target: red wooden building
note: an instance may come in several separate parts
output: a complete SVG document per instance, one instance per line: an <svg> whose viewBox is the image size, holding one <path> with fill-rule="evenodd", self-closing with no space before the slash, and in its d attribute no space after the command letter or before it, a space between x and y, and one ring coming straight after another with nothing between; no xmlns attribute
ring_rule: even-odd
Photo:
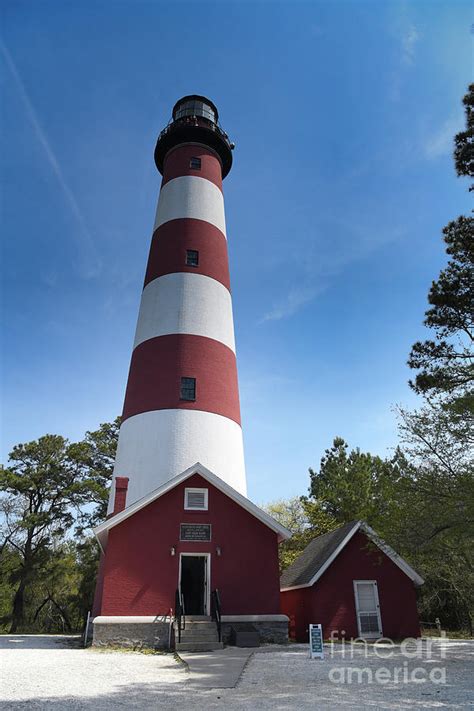
<svg viewBox="0 0 474 711"><path fill-rule="evenodd" d="M287 641L288 618L280 613L278 543L289 536L289 532L253 503L200 464L196 464L126 508L126 478L117 478L114 514L94 530L104 553L100 582L97 587L94 615L94 642L129 644L134 642L159 647L168 647L168 626L175 611L176 594L179 589L185 604L186 618L216 627L210 621L212 591L219 590L224 642L228 640L232 628L250 624L263 641Z"/></svg>
<svg viewBox="0 0 474 711"><path fill-rule="evenodd" d="M394 639L419 636L420 632L416 603L416 587L423 585L423 579L363 521L355 521L314 539L292 565L284 571L281 580L281 611L290 617L290 637L299 641L307 641L309 623L322 624L324 637L336 636L374 638L386 637Z"/></svg>

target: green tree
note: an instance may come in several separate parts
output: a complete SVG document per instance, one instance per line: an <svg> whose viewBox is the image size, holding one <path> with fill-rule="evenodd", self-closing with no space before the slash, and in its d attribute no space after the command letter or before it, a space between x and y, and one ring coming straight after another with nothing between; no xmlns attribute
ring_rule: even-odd
<svg viewBox="0 0 474 711"><path fill-rule="evenodd" d="M442 270L437 281L433 281L428 297L431 307L426 311L425 325L434 331L435 340L427 340L413 344L408 363L410 368L419 370L414 381L410 381L410 385L417 393L427 396L447 396L452 407L461 407L471 418L474 408L474 397L473 393L474 373L474 219L470 217L460 217L442 230L450 259L446 268Z"/></svg>
<svg viewBox="0 0 474 711"><path fill-rule="evenodd" d="M339 525L353 520L363 519L383 533L387 518L394 514L396 485L405 462L399 451L391 461L366 453L361 452L359 448L349 450L347 443L341 437L335 437L332 448L326 451L321 461L319 471L310 470L310 500L316 504Z"/></svg>
<svg viewBox="0 0 474 711"><path fill-rule="evenodd" d="M466 94L463 99L466 117L466 129L455 136L455 143L454 158L456 171L459 176L463 176L474 177L474 84L471 84ZM471 184L470 190L474 189Z"/></svg>
<svg viewBox="0 0 474 711"><path fill-rule="evenodd" d="M10 572L10 581L15 590L13 600L10 631L15 632L25 625L25 599L29 586L32 586L39 571L48 565L55 545L62 540L73 524L78 511L90 500L90 489L81 469L70 455L70 445L66 439L57 435L47 435L35 441L15 446L10 455L10 466L0 471L0 490L4 492L1 502L3 516L4 546L16 551L21 564Z"/></svg>
<svg viewBox="0 0 474 711"><path fill-rule="evenodd" d="M290 566L313 538L335 528L337 524L319 505L303 497L294 497L286 500L282 499L270 503L262 507L268 513L289 530L293 533L290 539L281 543L279 549L280 567L281 571Z"/></svg>
<svg viewBox="0 0 474 711"><path fill-rule="evenodd" d="M86 511L82 511L79 520L79 531L95 526L106 518L109 493L117 446L121 420L118 416L112 423L102 423L97 430L87 431L83 440L77 443L72 444L69 450L69 455L80 469L83 479L87 481L89 500L94 506Z"/></svg>
<svg viewBox="0 0 474 711"><path fill-rule="evenodd" d="M474 610L474 562L472 542L474 538L474 468L469 442L473 440L467 424L461 426L450 410L437 403L428 405L415 412L400 411L400 435L402 448L409 464L400 479L398 495L404 506L404 515L391 523L391 542L401 553L406 555L425 578L421 596L421 610L429 618L440 617L444 624L469 627L472 633Z"/></svg>

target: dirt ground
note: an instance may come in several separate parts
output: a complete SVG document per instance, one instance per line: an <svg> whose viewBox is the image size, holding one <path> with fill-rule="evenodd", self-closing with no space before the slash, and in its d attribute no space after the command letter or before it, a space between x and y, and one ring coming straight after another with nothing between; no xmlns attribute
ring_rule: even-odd
<svg viewBox="0 0 474 711"><path fill-rule="evenodd" d="M325 660L310 660L306 645L266 646L253 652L235 688L202 689L193 684L186 666L171 654L147 654L80 649L78 639L56 636L4 635L0 639L0 706L1 710L32 709L103 711L115 709L174 709L200 711L210 709L377 709L459 709L474 706L474 641L464 640L424 642L420 647L406 648L387 644L377 648L358 646L352 655L348 648L325 645ZM207 674L213 674L211 657Z"/></svg>

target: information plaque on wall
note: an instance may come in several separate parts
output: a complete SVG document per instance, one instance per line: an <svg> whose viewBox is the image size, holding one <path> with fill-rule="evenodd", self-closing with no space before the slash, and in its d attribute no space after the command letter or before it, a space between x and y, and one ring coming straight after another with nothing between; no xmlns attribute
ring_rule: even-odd
<svg viewBox="0 0 474 711"><path fill-rule="evenodd" d="M182 523L180 526L180 541L211 541L211 524L192 524Z"/></svg>

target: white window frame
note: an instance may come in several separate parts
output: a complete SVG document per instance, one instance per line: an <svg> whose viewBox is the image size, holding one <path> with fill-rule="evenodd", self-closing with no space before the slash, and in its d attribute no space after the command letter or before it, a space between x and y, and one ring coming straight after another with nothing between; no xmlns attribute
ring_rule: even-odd
<svg viewBox="0 0 474 711"><path fill-rule="evenodd" d="M208 511L208 494L209 490L206 488L198 488L186 487L184 494L184 509L191 511ZM204 493L204 507L196 507L188 506L188 493Z"/></svg>
<svg viewBox="0 0 474 711"><path fill-rule="evenodd" d="M204 616L210 615L211 605L210 601L211 585L211 554L209 553L183 551L180 554L179 565L178 588L181 594L181 580L182 560L183 556L200 557L206 558L205 579L205 585L206 587L204 603Z"/></svg>
<svg viewBox="0 0 474 711"><path fill-rule="evenodd" d="M383 636L383 631L380 608L378 589L378 585L376 580L369 580L363 579L361 580L353 580L353 584L354 594L356 613L358 633L359 637L369 639L371 638L376 639ZM368 583L373 584L375 592L376 611L378 619L379 632L367 633L362 633L361 629L359 611L359 605L357 585L360 584L366 584Z"/></svg>

